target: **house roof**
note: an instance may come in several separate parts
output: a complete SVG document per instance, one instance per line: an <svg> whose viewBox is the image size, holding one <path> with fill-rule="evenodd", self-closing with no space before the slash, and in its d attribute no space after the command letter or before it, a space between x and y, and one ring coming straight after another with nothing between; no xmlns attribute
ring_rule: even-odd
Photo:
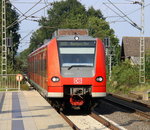
<svg viewBox="0 0 150 130"><path fill-rule="evenodd" d="M140 55L140 37L123 37L122 41L122 45L121 56L124 57L132 57L130 56L139 57ZM150 51L150 37L145 37L145 49L146 53L148 51Z"/></svg>

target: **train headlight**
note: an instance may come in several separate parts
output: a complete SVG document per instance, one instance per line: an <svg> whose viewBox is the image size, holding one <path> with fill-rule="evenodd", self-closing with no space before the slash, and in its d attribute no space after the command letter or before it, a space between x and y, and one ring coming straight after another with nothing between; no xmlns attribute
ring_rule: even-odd
<svg viewBox="0 0 150 130"><path fill-rule="evenodd" d="M55 76L50 79L54 82L59 82L60 81L59 77L58 77Z"/></svg>
<svg viewBox="0 0 150 130"><path fill-rule="evenodd" d="M79 37L77 36L74 37L75 40L79 40Z"/></svg>
<svg viewBox="0 0 150 130"><path fill-rule="evenodd" d="M103 81L103 77L99 76L100 77L96 77L96 81L98 82L102 82Z"/></svg>

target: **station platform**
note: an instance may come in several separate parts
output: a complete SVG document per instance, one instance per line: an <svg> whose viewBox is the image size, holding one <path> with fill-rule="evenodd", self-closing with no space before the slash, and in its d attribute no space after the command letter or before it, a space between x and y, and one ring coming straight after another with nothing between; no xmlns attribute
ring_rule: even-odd
<svg viewBox="0 0 150 130"><path fill-rule="evenodd" d="M4 92L0 92L0 130L50 130L48 129L54 130L52 129L59 130L68 130L72 129L66 122L50 105L37 91L33 90L31 91L22 91Z"/></svg>

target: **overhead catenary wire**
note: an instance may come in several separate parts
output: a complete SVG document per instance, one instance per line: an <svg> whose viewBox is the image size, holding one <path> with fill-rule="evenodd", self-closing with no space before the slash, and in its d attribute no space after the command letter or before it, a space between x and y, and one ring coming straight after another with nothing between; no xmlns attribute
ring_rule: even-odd
<svg viewBox="0 0 150 130"><path fill-rule="evenodd" d="M131 0L126 0L124 1L133 2L132 0Z"/></svg>
<svg viewBox="0 0 150 130"><path fill-rule="evenodd" d="M140 27L132 20L122 11L115 5L109 0L108 0L117 10L123 14L123 16L122 16L118 13L116 11L112 11L114 12L126 21L133 26L139 30L141 30L141 27ZM106 5L106 4L105 3L105 5ZM108 5L108 7L109 7L109 6ZM129 20L126 20L127 19Z"/></svg>
<svg viewBox="0 0 150 130"><path fill-rule="evenodd" d="M23 40L31 34L34 30L31 30L29 33L22 38L20 38L22 39L18 41L21 43L25 43L24 44L18 45L21 47L26 46L24 45L28 45L26 43L31 43L29 42L20 42Z"/></svg>
<svg viewBox="0 0 150 130"><path fill-rule="evenodd" d="M21 42L21 44L19 44L19 48L24 47L28 45L30 45L30 41L28 42Z"/></svg>
<svg viewBox="0 0 150 130"><path fill-rule="evenodd" d="M113 3L116 4L132 4L130 3ZM106 3L106 2L104 3L109 4L111 3Z"/></svg>
<svg viewBox="0 0 150 130"><path fill-rule="evenodd" d="M20 4L35 4L37 2L22 2L14 1L10 1L11 3ZM45 4L45 2L41 2L40 4Z"/></svg>
<svg viewBox="0 0 150 130"><path fill-rule="evenodd" d="M48 2L45 0L44 1L45 5L48 5ZM46 10L44 10L44 18L46 15Z"/></svg>
<svg viewBox="0 0 150 130"><path fill-rule="evenodd" d="M21 44L19 44L19 48L26 47L24 46L30 45L30 41L28 42L21 42ZM23 50L25 49L20 49Z"/></svg>
<svg viewBox="0 0 150 130"><path fill-rule="evenodd" d="M29 33L22 38L21 37L21 41L20 39L19 42L17 44L19 43L27 37L34 31L32 29ZM27 41L26 43L28 43ZM26 44L25 43L25 45L26 45ZM22 46L22 45L21 44L21 46Z"/></svg>
<svg viewBox="0 0 150 130"><path fill-rule="evenodd" d="M111 21L108 23L113 23L120 22L118 23L123 22L127 22L124 20L119 20L117 21L116 19L115 21Z"/></svg>
<svg viewBox="0 0 150 130"><path fill-rule="evenodd" d="M27 16L25 16L25 14L20 11L16 6L12 5L17 11L19 11L22 15L23 16L27 18ZM38 22L38 20L32 19L27 19L25 20L35 21L33 22ZM38 18L35 16L31 16L31 18Z"/></svg>
<svg viewBox="0 0 150 130"><path fill-rule="evenodd" d="M27 18L27 16L25 16L25 14L18 9L15 5L11 4L14 8L15 9L21 14L23 14L21 15ZM37 22L39 20L30 19L26 19L28 20ZM40 18L42 17L32 16L30 17L33 18ZM18 21L17 19L16 21ZM0 30L1 30L1 29L0 28Z"/></svg>
<svg viewBox="0 0 150 130"><path fill-rule="evenodd" d="M140 10L142 8L137 8L139 9L134 10L127 14L125 15L130 15ZM119 18L114 21L112 21L112 23L116 21L118 21L122 18ZM149 2L148 4L143 7L148 7L150 4ZM106 18L108 18L107 16Z"/></svg>
<svg viewBox="0 0 150 130"><path fill-rule="evenodd" d="M22 13L17 7L12 4L11 4L19 13L20 11L20 14L24 15L24 13Z"/></svg>
<svg viewBox="0 0 150 130"><path fill-rule="evenodd" d="M31 34L34 30L31 30L29 33L22 38L21 39L19 42L23 40Z"/></svg>
<svg viewBox="0 0 150 130"><path fill-rule="evenodd" d="M8 28L18 23L19 19L20 19L24 16L26 18L28 17L24 15L28 14L27 13L40 3L42 0L39 0L38 2L29 9L24 13L16 20L11 24L6 28ZM13 5L13 4L12 3L12 5Z"/></svg>
<svg viewBox="0 0 150 130"><path fill-rule="evenodd" d="M132 14L140 10L142 8L138 8L126 14L127 16ZM119 16L108 16L106 17L105 18L117 17L121 17ZM150 4L149 2L148 4L143 7L148 7ZM123 16L120 18L116 20L120 20ZM106 3L102 3L105 4L106 7ZM134 3L129 3L132 4Z"/></svg>
<svg viewBox="0 0 150 130"><path fill-rule="evenodd" d="M10 28L10 27L15 25L16 24L21 22L29 17L30 17L35 14L44 9L50 5L53 5L51 3L38 10L28 16L27 16L24 18L20 20L15 21L15 23L10 24L12 25L7 26L7 29Z"/></svg>
<svg viewBox="0 0 150 130"><path fill-rule="evenodd" d="M46 0L44 0L44 2L45 6L42 8L38 10L37 10L28 16L25 16L26 12L27 13L32 9L33 9L33 7L34 7L38 4L39 4L41 3L38 3L42 1L40 0L41 1L37 1L39 2L37 3L33 6L32 7L32 8L31 8L23 14L24 13L22 13L18 10L16 11L19 11L22 15L22 17L14 22L15 23L11 24L11 26L8 26L10 27L14 25L17 23L18 23L24 20L29 20L38 22L38 20L34 19L28 19L29 17L33 18L37 18L34 16L33 15L44 9L50 5L53 5ZM32 31L28 33L30 34L28 34L23 38L19 41L22 43L24 43L21 41L24 41L25 37L26 37L32 33L32 32ZM25 18L23 18L24 15ZM39 18L41 18L40 16ZM22 18L24 19L21 19ZM7 27L7 28L8 28L9 27ZM26 43L27 43L27 42L26 41Z"/></svg>
<svg viewBox="0 0 150 130"><path fill-rule="evenodd" d="M108 4L102 3L106 6L112 11L120 17L124 19L124 20L128 22L124 17L125 16L122 16L117 12L112 9L112 8L107 5Z"/></svg>
<svg viewBox="0 0 150 130"><path fill-rule="evenodd" d="M139 28L138 25L132 20L121 10L113 3L109 0L108 0L115 8L123 14L123 16L127 18L130 22L129 23L133 26L140 30L141 30L140 26ZM127 20L127 22L128 22L128 21Z"/></svg>
<svg viewBox="0 0 150 130"><path fill-rule="evenodd" d="M128 15L129 15L135 12L140 10L142 8L139 8L127 14ZM148 4L143 7L146 7L150 5L150 4L149 2ZM132 4L133 4L133 3L132 2Z"/></svg>
<svg viewBox="0 0 150 130"><path fill-rule="evenodd" d="M26 14L36 6L43 0L40 0L28 10L23 14Z"/></svg>

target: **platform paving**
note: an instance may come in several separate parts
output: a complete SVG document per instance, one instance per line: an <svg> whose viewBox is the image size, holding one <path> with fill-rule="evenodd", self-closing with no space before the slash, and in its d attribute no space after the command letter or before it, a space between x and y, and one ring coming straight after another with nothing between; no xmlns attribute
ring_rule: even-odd
<svg viewBox="0 0 150 130"><path fill-rule="evenodd" d="M29 91L9 92L0 92L0 130L50 130L68 130L72 129L66 122L50 105L38 92L33 90L34 91Z"/></svg>

